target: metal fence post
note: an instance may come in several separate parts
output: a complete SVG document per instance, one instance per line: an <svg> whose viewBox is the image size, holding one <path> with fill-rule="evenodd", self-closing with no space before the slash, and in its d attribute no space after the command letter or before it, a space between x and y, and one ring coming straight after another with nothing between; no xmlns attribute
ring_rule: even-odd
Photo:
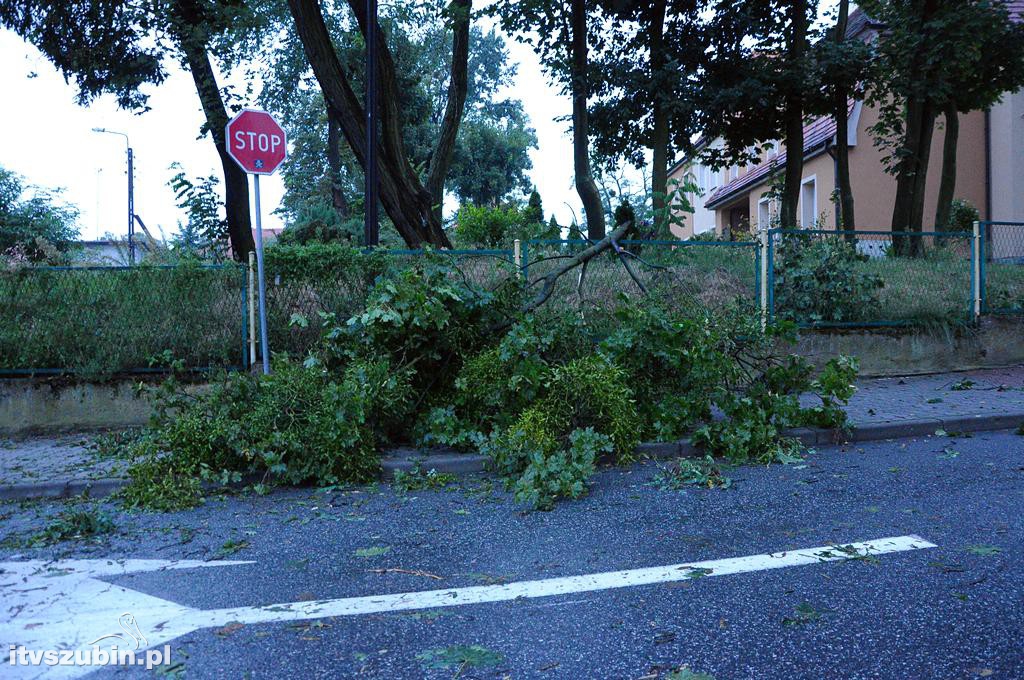
<svg viewBox="0 0 1024 680"><path fill-rule="evenodd" d="M767 227L759 229L759 248L758 252L759 258L759 299L761 314L761 324L762 330L766 329L768 322L769 307L768 290L768 273L769 259L768 255L769 241L769 236Z"/></svg>
<svg viewBox="0 0 1024 680"><path fill-rule="evenodd" d="M248 297L249 301L248 310L248 330L250 366L254 366L256 363L256 310L255 298L256 276L255 268L256 266L256 256L255 252L250 252L248 256Z"/></svg>
<svg viewBox="0 0 1024 680"><path fill-rule="evenodd" d="M983 286L981 266L982 248L980 221L974 221L972 225L973 233L973 238L971 251L972 257L971 274L973 287L972 294L972 310L974 323L977 323L980 319L982 308L982 292Z"/></svg>

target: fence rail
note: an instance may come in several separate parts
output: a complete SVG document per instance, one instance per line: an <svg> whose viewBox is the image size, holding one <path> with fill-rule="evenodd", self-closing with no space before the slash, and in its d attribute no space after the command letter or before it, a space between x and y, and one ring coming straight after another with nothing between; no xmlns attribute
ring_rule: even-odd
<svg viewBox="0 0 1024 680"><path fill-rule="evenodd" d="M713 308L737 302L761 309L764 320L790 319L805 327L867 327L976 322L982 314L1024 314L1024 223L978 222L972 232L893 233L884 231L768 230L756 241L621 241L622 253L610 249L574 275L562 277L544 313L571 311L586 318L597 330L615 323L612 315L619 299L636 300L651 294L670 306L694 300ZM97 376L160 371L165 350L193 370L246 368L252 359L248 268L232 264L220 266L44 267L0 270L0 375L72 373ZM303 356L320 335L320 312L344 318L360 310L377 276L434 257L459 263L455 274L482 288L493 288L512 276L534 281L591 243L584 240L546 240L517 244L511 249L433 251L406 250L348 254L344 260L311 262L268 259L268 330L272 350Z"/></svg>

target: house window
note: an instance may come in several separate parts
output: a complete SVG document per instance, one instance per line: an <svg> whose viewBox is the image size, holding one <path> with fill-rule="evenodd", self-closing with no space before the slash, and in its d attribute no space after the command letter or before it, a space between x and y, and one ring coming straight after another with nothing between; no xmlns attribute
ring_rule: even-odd
<svg viewBox="0 0 1024 680"><path fill-rule="evenodd" d="M768 227L770 223L770 201L766 198L761 198L758 203L758 226L760 229L764 229Z"/></svg>
<svg viewBox="0 0 1024 680"><path fill-rule="evenodd" d="M765 229L773 227L772 221L777 219L778 213L778 207L777 200L770 198L767 195L758 201L758 207L757 224L758 228Z"/></svg>
<svg viewBox="0 0 1024 680"><path fill-rule="evenodd" d="M801 192L800 196L801 208L801 226L804 228L812 228L815 226L817 217L817 206L816 177L812 176L804 180L801 184Z"/></svg>

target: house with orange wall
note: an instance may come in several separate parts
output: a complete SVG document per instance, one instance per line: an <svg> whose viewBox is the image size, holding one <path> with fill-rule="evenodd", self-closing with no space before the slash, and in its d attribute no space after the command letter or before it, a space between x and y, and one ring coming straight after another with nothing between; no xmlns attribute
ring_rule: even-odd
<svg viewBox="0 0 1024 680"><path fill-rule="evenodd" d="M957 157L956 198L964 199L978 209L981 219L1024 222L1024 90L1008 94L989 110L961 114ZM694 153L670 168L670 182L687 180L698 188L687 198L692 209L683 213L681 223L672 227L676 236L683 239L714 230L721 237L731 237L772 223L779 209L772 195L773 185L783 174L787 150L782 143L768 143L756 163L715 170L702 162L701 154L721 140L699 140ZM869 130L878 121L878 110L861 102L851 102L847 140L852 188L858 230L889 230L896 193L896 179L885 172L885 150L876 146ZM813 118L804 126L804 162L797 214L800 227L834 228L838 225L836 169L836 122L831 116ZM933 136L925 200L926 221L935 215L940 177L944 126L940 116ZM852 39L872 40L879 27L858 10L851 14L847 36ZM1012 20L1024 20L1024 0L1009 1Z"/></svg>

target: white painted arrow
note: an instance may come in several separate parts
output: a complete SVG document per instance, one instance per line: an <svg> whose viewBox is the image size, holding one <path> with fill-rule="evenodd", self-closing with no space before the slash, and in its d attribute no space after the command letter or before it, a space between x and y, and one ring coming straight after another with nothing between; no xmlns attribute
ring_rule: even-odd
<svg viewBox="0 0 1024 680"><path fill-rule="evenodd" d="M112 630L122 612L132 612L151 649L199 629L223 626L234 621L245 624L295 621L507 601L596 591L846 560L867 556L938 547L920 537L909 535L855 543L708 561L502 584L245 607L199 610L107 582L98 578L135 572L239 565L253 562L226 561L92 560L0 562L0 589L5 609L0 615L0 641L37 650L85 648L95 638ZM4 665L4 677L78 677L91 669L71 666L32 668Z"/></svg>

